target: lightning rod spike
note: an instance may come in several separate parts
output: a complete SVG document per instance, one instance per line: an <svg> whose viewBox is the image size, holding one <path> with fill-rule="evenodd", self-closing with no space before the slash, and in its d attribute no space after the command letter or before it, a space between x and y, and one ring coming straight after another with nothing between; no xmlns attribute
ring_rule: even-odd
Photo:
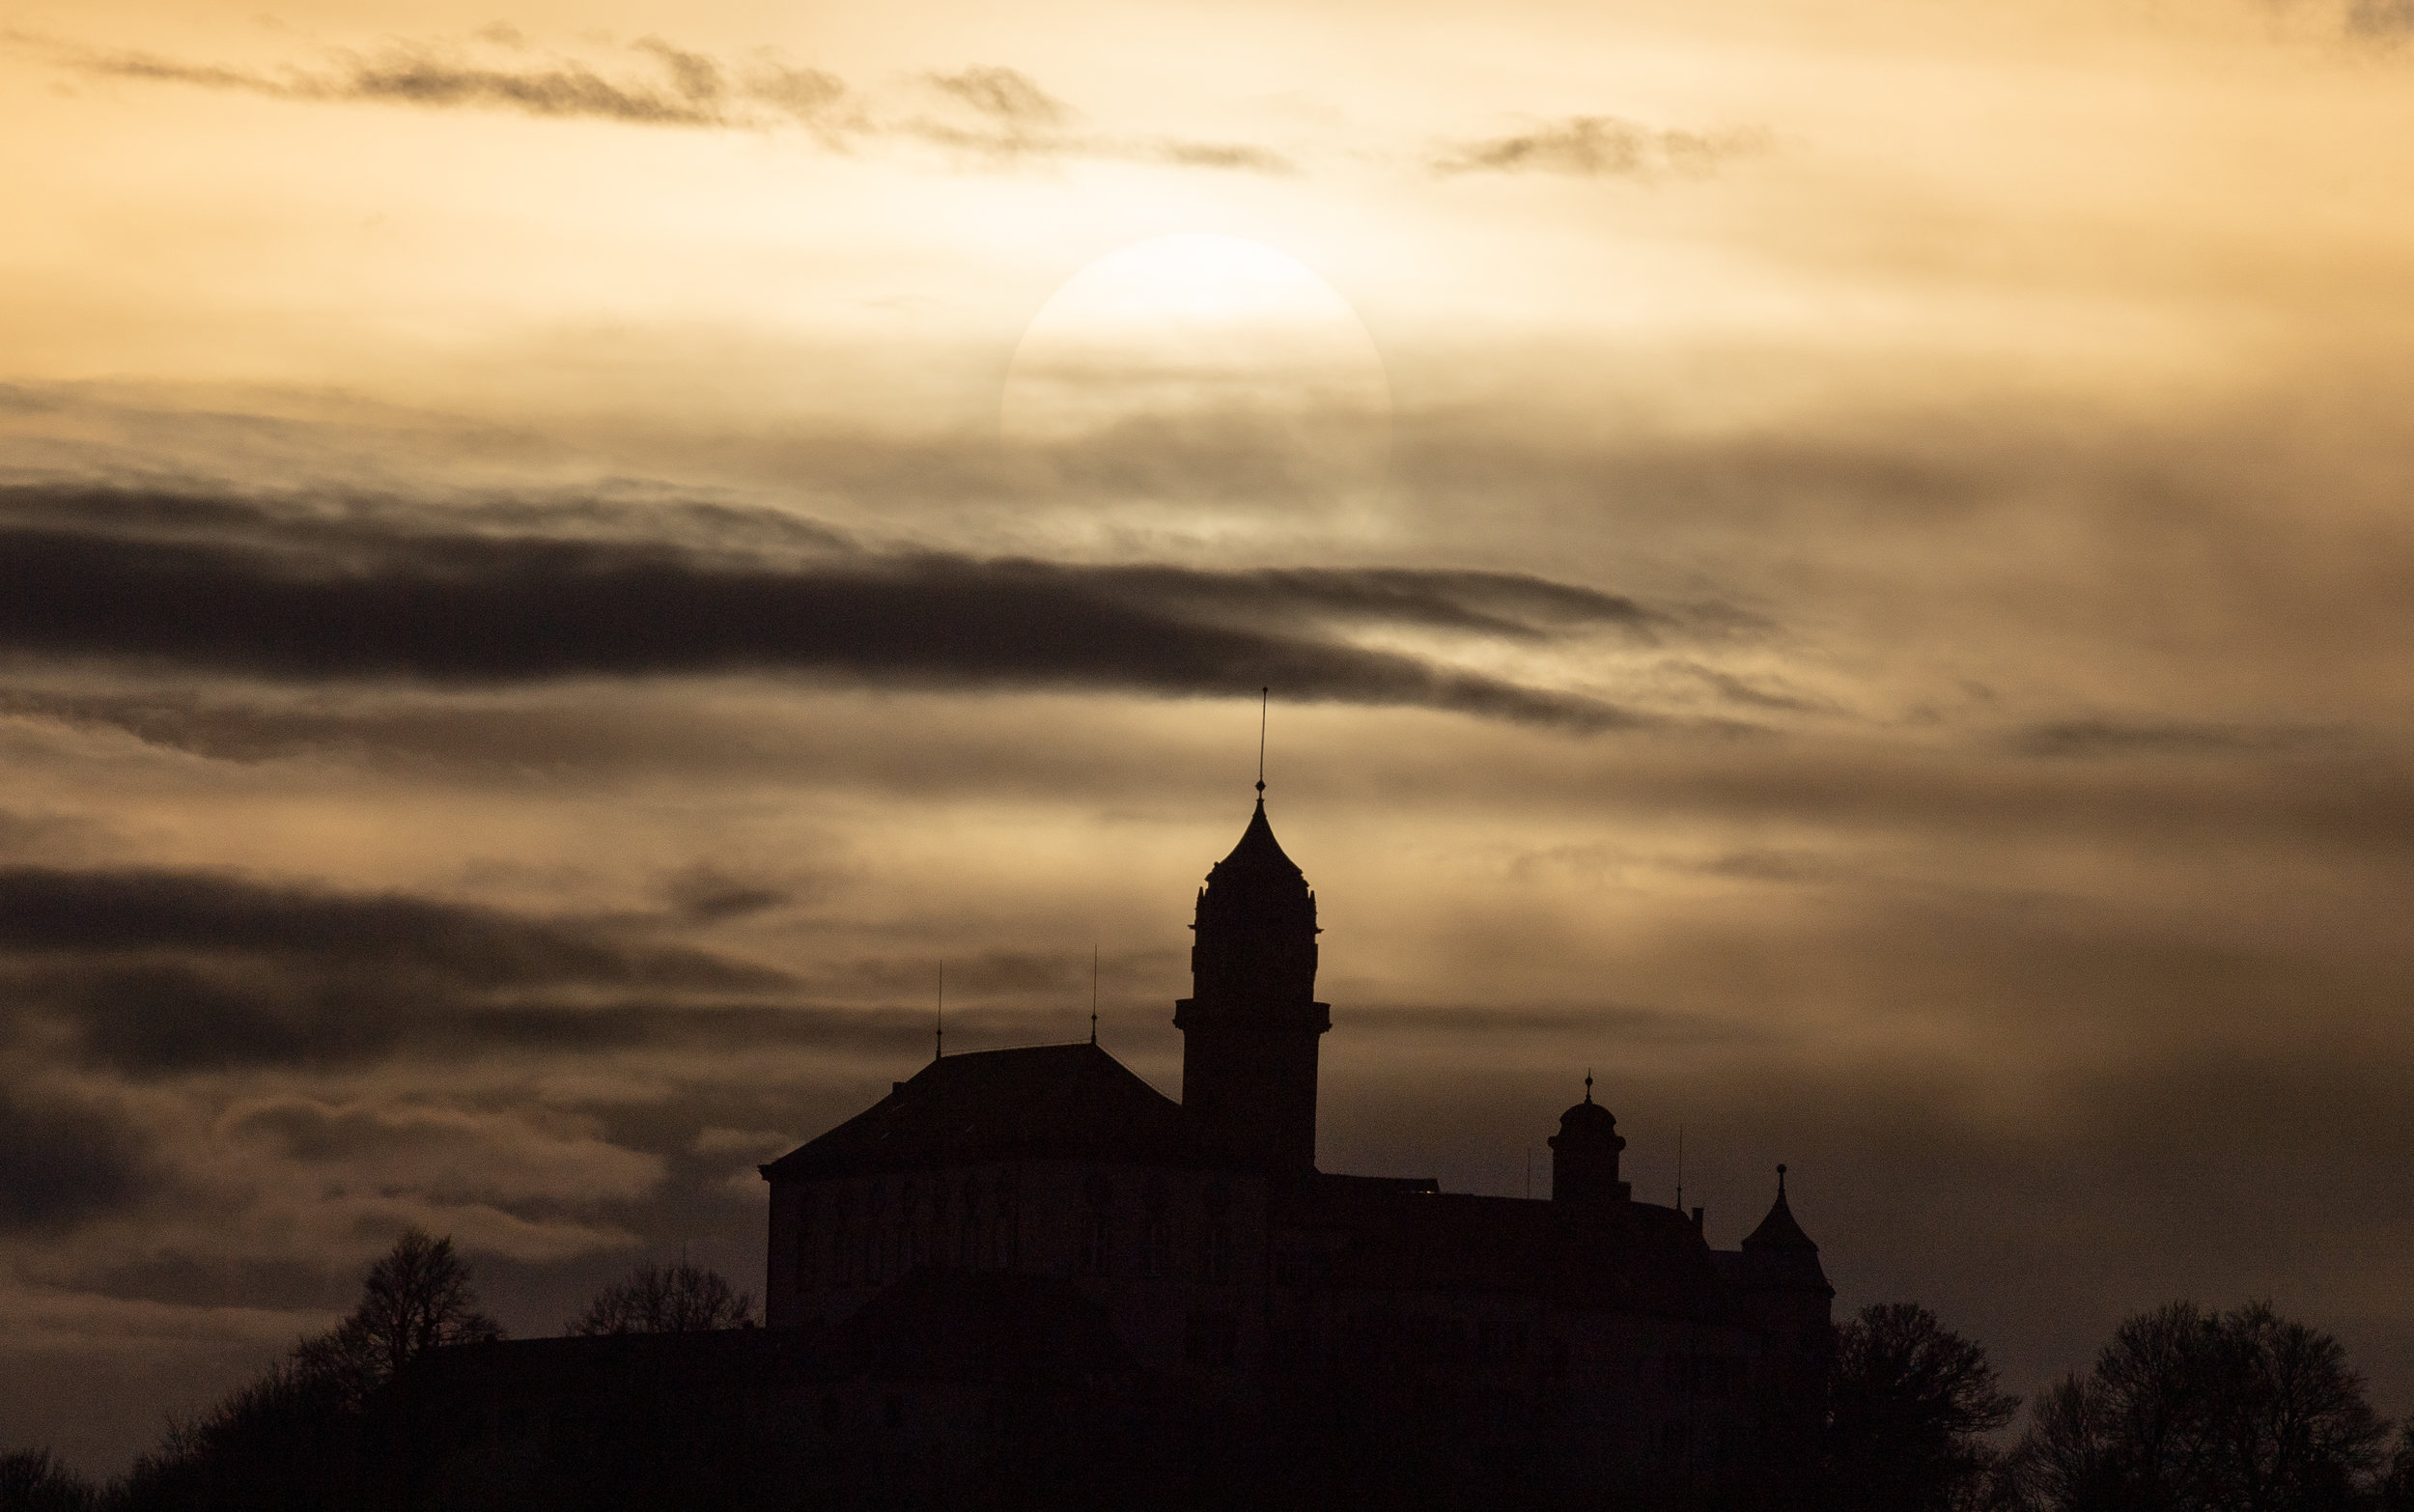
<svg viewBox="0 0 2414 1512"><path fill-rule="evenodd" d="M1261 687L1261 736L1257 777L1255 788L1261 798L1266 789L1265 774L1265 762L1268 711L1270 703L1270 686Z"/></svg>

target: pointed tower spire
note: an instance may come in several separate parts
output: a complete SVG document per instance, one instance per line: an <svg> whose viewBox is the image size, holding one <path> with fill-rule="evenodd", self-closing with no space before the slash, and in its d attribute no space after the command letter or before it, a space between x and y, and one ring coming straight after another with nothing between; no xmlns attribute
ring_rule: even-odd
<svg viewBox="0 0 2414 1512"><path fill-rule="evenodd" d="M1314 1168L1318 1040L1330 1027L1330 1009L1313 998L1318 955L1315 900L1306 880L1274 836L1264 798L1265 707L1271 690L1261 688L1261 744L1256 804L1237 845L1212 868L1195 904L1192 995L1177 1001L1174 1022L1184 1033L1183 1103L1201 1136L1232 1157L1272 1169L1296 1172Z"/></svg>
<svg viewBox="0 0 2414 1512"><path fill-rule="evenodd" d="M1826 1321L1829 1302L1834 1294L1818 1257L1818 1248L1792 1215L1785 1188L1786 1166L1778 1165L1778 1190L1766 1217L1741 1243L1744 1280L1766 1293L1761 1306L1777 1305L1801 1321ZM1790 1297L1794 1301L1777 1304L1765 1299Z"/></svg>
<svg viewBox="0 0 2414 1512"><path fill-rule="evenodd" d="M1817 1246L1811 1241L1791 1213L1785 1190L1786 1166L1782 1163L1777 1166L1778 1189L1773 1204L1760 1223L1741 1244L1745 1252L1809 1258L1810 1270L1817 1271Z"/></svg>

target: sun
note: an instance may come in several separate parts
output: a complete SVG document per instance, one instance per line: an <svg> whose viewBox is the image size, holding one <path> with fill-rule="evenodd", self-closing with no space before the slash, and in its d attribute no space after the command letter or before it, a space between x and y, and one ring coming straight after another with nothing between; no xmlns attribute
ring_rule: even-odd
<svg viewBox="0 0 2414 1512"><path fill-rule="evenodd" d="M1090 508L1249 512L1315 510L1359 499L1380 478L1387 461L1391 396L1381 356L1358 313L1331 284L1296 258L1261 242L1224 235L1186 234L1154 238L1101 256L1068 279L1032 318L1010 364L1000 406L1000 434L1010 453L1061 498Z"/></svg>

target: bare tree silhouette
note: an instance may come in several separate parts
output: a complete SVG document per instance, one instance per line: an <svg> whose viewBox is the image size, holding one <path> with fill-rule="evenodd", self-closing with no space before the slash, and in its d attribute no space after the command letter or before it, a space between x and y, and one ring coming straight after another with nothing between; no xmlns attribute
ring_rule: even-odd
<svg viewBox="0 0 2414 1512"><path fill-rule="evenodd" d="M356 1309L328 1333L302 1340L266 1374L192 1418L173 1422L161 1450L142 1458L111 1491L107 1504L120 1512L219 1507L302 1509L359 1505L374 1446L363 1443L364 1404L371 1393L414 1358L443 1344L500 1338L502 1330L479 1310L467 1268L447 1238L437 1239L412 1227L368 1269Z"/></svg>
<svg viewBox="0 0 2414 1512"><path fill-rule="evenodd" d="M2400 1428L2392 1457L2379 1486L2380 1512L2414 1512L2414 1419L2409 1419Z"/></svg>
<svg viewBox="0 0 2414 1512"><path fill-rule="evenodd" d="M481 1312L466 1265L455 1251L449 1236L439 1240L413 1226L366 1273L360 1304L333 1331L296 1347L293 1360L301 1372L342 1383L355 1401L427 1351L447 1344L502 1338L500 1326Z"/></svg>
<svg viewBox="0 0 2414 1512"><path fill-rule="evenodd" d="M2126 1320L2085 1377L2074 1374L2046 1393L2008 1469L2029 1505L2061 1512L2330 1512L2367 1506L2379 1491L2386 1429L2366 1401L2364 1379L2346 1365L2344 1348L2326 1332L2279 1317L2268 1303L2256 1302L2215 1314L2181 1302Z"/></svg>
<svg viewBox="0 0 2414 1512"><path fill-rule="evenodd" d="M22 1449L0 1455L0 1512L88 1512L101 1504L98 1491L71 1470L56 1461L48 1449Z"/></svg>
<svg viewBox="0 0 2414 1512"><path fill-rule="evenodd" d="M735 1291L726 1279L714 1271L693 1266L684 1259L668 1268L648 1263L635 1267L626 1280L604 1288L568 1330L582 1335L682 1332L750 1326L755 1322L752 1294Z"/></svg>
<svg viewBox="0 0 2414 1512"><path fill-rule="evenodd" d="M1998 1390L1998 1378L1981 1346L1946 1329L1928 1309L1913 1303L1872 1304L1837 1330L1821 1459L1824 1502L1867 1512L1934 1512L1962 1504L1986 1478L1995 1457L1985 1438L2010 1420L2020 1401Z"/></svg>

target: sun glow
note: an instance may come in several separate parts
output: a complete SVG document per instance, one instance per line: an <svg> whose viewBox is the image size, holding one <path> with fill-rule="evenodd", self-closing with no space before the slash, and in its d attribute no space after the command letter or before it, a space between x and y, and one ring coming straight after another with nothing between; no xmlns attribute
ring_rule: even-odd
<svg viewBox="0 0 2414 1512"><path fill-rule="evenodd" d="M1388 452L1390 393L1380 356L1357 312L1331 285L1296 259L1261 243L1223 235L1185 234L1153 238L1103 256L1070 278L1032 319L1012 361L1001 403L999 431L1009 451L1058 491L1081 495L1091 504L1200 506L1203 479L1218 477L1219 504L1245 510L1328 506L1360 497L1380 478Z"/></svg>

